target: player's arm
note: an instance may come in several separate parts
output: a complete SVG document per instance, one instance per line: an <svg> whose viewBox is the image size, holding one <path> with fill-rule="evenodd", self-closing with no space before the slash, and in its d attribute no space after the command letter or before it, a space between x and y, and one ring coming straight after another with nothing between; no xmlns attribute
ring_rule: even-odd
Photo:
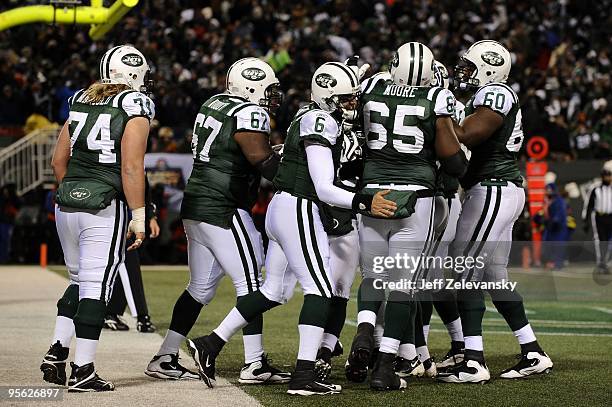
<svg viewBox="0 0 612 407"><path fill-rule="evenodd" d="M590 224L590 219L591 213L594 209L595 203L595 189L597 188L592 188L589 194L589 197L587 201L587 205L584 208L582 215L582 219L584 223L582 228L586 231L588 231Z"/></svg>
<svg viewBox="0 0 612 407"><path fill-rule="evenodd" d="M136 241L127 250L137 249L145 238L145 181L144 160L147 144L147 139L149 131L149 120L144 117L136 117L128 121L125 128L121 143L121 173L123 189L125 196L132 213L132 219L129 225L128 232L128 238L134 233L136 236Z"/></svg>
<svg viewBox="0 0 612 407"><path fill-rule="evenodd" d="M250 132L244 131L234 133L234 138L249 162L261 173L263 177L271 181L276 174L280 161L280 156L273 151L269 143L268 134L260 132Z"/></svg>
<svg viewBox="0 0 612 407"><path fill-rule="evenodd" d="M236 130L234 134L234 139L241 149L247 159L261 174L265 178L271 181L276 174L280 161L280 155L275 153L272 149L269 143L270 125L270 119L268 113L261 107L256 105L252 105L241 109L235 114L236 126Z"/></svg>
<svg viewBox="0 0 612 407"><path fill-rule="evenodd" d="M492 136L503 124L504 118L510 111L515 103L518 103L516 96L507 86L499 84L493 84L482 87L478 90L474 96L472 104L476 110L472 114L464 119L460 126L455 127L459 140L469 148L476 146L482 143Z"/></svg>
<svg viewBox="0 0 612 407"><path fill-rule="evenodd" d="M335 170L331 147L342 140L337 140L339 136L338 124L329 114L313 111L304 115L300 120L300 136L304 144L310 177L320 200L331 205L348 209L361 213L370 213L375 216L384 217L391 217L398 206L392 201L387 200L383 197L390 191L380 191L373 196L368 194L352 193L334 185Z"/></svg>
<svg viewBox="0 0 612 407"><path fill-rule="evenodd" d="M389 193L389 190L381 191L377 192L374 196L365 194L353 193L345 190L334 185L334 166L331 149L324 145L309 140L305 140L306 151L309 173L314 185L319 199L324 202L331 205L348 209L352 209L355 212L370 212L372 215L380 217L388 217L392 216L397 208L396 203L385 199L384 196Z"/></svg>
<svg viewBox="0 0 612 407"><path fill-rule="evenodd" d="M55 147L52 159L51 164L55 177L58 183L61 183L67 171L68 162L70 158L70 137L68 129L68 122L66 122L61 130Z"/></svg>
<svg viewBox="0 0 612 407"><path fill-rule="evenodd" d="M436 154L441 164L443 170L448 174L455 177L461 177L466 171L468 162L460 144L454 129L454 122L452 118L455 113L455 99L453 93L446 89L443 89L437 93L434 110L437 117L435 123L436 127L435 148Z"/></svg>
<svg viewBox="0 0 612 407"><path fill-rule="evenodd" d="M485 106L481 106L476 109L474 113L466 117L461 125L454 123L454 128L460 142L464 144L469 148L476 146L487 140L490 137L503 125L503 116L502 116L490 108Z"/></svg>

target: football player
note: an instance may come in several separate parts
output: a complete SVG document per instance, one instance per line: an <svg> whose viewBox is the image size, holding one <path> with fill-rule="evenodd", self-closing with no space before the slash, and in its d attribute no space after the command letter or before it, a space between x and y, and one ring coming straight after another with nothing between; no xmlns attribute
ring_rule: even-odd
<svg viewBox="0 0 612 407"><path fill-rule="evenodd" d="M440 87L432 88L434 56L428 47L418 42L409 42L399 48L390 64L391 81L387 80L381 75L376 75L362 84L363 124L366 141L366 154L362 183L367 190L391 189L390 199L396 199L399 209L393 219L383 220L363 215L358 226L361 251L361 263L364 277L359 294L358 326L349 357L346 376L366 371L373 347L373 333L377 313L384 298L384 291L377 287L377 281L405 282L415 280L419 269L409 261L380 270L381 259L398 258L419 259L424 252L426 243L432 239L433 211L433 200L436 176L436 160L440 161L445 171L458 177L465 171L466 161L454 131L451 117L454 113L455 99L450 91ZM416 310L413 291L391 287L386 306L383 335L370 380L370 387L377 390L393 390L405 387L407 382L394 373L394 362L397 353L406 360L418 360L414 343L414 321ZM402 341L407 343L399 350Z"/></svg>
<svg viewBox="0 0 612 407"><path fill-rule="evenodd" d="M136 238L127 250L139 248L145 238L145 185L144 160L150 123L154 116L154 104L146 94L152 85L148 77L149 67L143 54L132 46L123 45L112 48L104 54L100 63L100 81L78 92L69 99L70 114L60 133L52 160L53 171L59 184L56 200L56 225L69 275L69 285L57 304L57 316L52 345L40 366L45 381L62 385L66 384L66 362L72 337L76 333L76 346L68 388L68 392L93 392L114 390L114 384L98 376L94 367L95 356L107 306L118 269L124 260L126 244L126 232ZM131 211L131 220L128 225L128 206Z"/></svg>
<svg viewBox="0 0 612 407"><path fill-rule="evenodd" d="M434 307L445 325L451 339L451 348L440 362L432 365L427 348L419 348L417 343L417 352L424 366L424 376L435 376L437 370L447 368L463 360L463 335L455 296L451 291L443 289L433 292L425 293L426 299L420 302L423 337L424 341L427 342L432 311ZM449 175L443 171L439 171L438 178L435 217L435 224L441 226L436 231L435 238L429 254L437 258L445 259L448 254L449 245L454 240L459 216L461 209L461 202L458 191L459 187L459 182L457 178ZM449 89L450 85L450 78L446 68L440 61L434 61L434 79L431 86L439 86ZM435 265L430 269L424 269L423 280L434 281L444 279L444 274L441 268ZM460 124L465 116L463 103L456 101L454 120ZM464 150L467 156L470 150ZM417 334L421 333L417 325Z"/></svg>
<svg viewBox="0 0 612 407"><path fill-rule="evenodd" d="M484 259L484 267L474 267L458 277L468 281L495 281L508 280L507 264L511 246L513 225L523 210L525 198L521 176L517 163L517 156L523 142L521 111L517 95L506 83L511 67L511 56L508 50L496 41L487 40L474 43L461 58L455 69L455 84L462 89L476 91L466 106L466 116L461 125L455 125L459 140L472 151L468 169L461 182L466 194L456 233L457 237L451 246L452 257L465 256ZM482 319L485 312L484 292L475 290L459 290L457 294L465 345L464 361L439 375L438 379L447 382L486 382L491 378L484 358L482 334ZM522 359L515 365L501 372L501 378L520 378L535 374L549 372L554 364L539 345L525 314L522 298L515 291L490 290L494 305L502 315L517 338L521 348Z"/></svg>
<svg viewBox="0 0 612 407"><path fill-rule="evenodd" d="M226 274L232 279L238 299L259 289L261 282L260 270L263 262L263 243L250 215L250 209L254 204L261 175L272 181L281 159L269 145L270 114L279 107L281 99L279 84L274 72L268 64L256 58L245 58L237 61L229 69L227 75L226 92L212 97L203 103L195 120L192 143L194 167L186 187L181 209L181 214L188 241L188 253L190 282L175 304L169 329L159 350L145 370L146 375L162 379L198 379L198 375L183 367L178 361L179 348L196 321L202 308L212 300L220 281ZM243 330L245 364L241 371L239 381L247 384L272 383L287 383L290 375L270 366L265 357L262 341L262 315L251 320Z"/></svg>
<svg viewBox="0 0 612 407"><path fill-rule="evenodd" d="M393 216L396 204L383 198L390 191L380 191L375 194L353 193L333 185L342 143L338 142L341 118L354 115L358 103L359 85L357 75L344 64L333 62L324 64L315 71L311 84L312 102L298 111L288 130L281 165L273 184L278 189L269 206L266 221L266 230L270 240L266 261L266 279L262 289L241 299L237 305L211 334L188 342L202 378L212 385L215 372L215 358L229 339L252 319L283 302L286 274L293 273L304 291L304 300L299 319L300 342L296 366L289 385L288 393L303 396L339 393L342 387L316 379L315 362L329 316L330 305L334 290L330 281L329 239L325 231L319 203L322 202L344 208L350 208L356 213L366 212L378 216Z"/></svg>

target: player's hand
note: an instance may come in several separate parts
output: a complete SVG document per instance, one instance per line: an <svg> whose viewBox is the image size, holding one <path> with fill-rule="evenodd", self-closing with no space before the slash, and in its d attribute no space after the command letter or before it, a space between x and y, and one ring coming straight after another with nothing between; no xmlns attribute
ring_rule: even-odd
<svg viewBox="0 0 612 407"><path fill-rule="evenodd" d="M145 240L146 236L144 232L132 233L134 232L128 232L128 238L131 238L132 235L136 237L134 243L127 248L127 251L130 251L135 250L141 247L144 240Z"/></svg>
<svg viewBox="0 0 612 407"><path fill-rule="evenodd" d="M388 200L383 197L390 193L390 190L382 190L384 191L379 191L374 195L371 206L371 211L372 215L377 217L388 218L394 215L394 214L397 209L397 205L394 201Z"/></svg>
<svg viewBox="0 0 612 407"><path fill-rule="evenodd" d="M128 226L128 231L126 237L128 239L135 235L135 242L126 249L129 251L134 250L139 248L142 244L146 237L145 232L145 207L134 209L132 211L132 218Z"/></svg>
<svg viewBox="0 0 612 407"><path fill-rule="evenodd" d="M149 224L151 232L151 233L149 237L153 239L158 237L160 233L160 228L156 218L151 218Z"/></svg>

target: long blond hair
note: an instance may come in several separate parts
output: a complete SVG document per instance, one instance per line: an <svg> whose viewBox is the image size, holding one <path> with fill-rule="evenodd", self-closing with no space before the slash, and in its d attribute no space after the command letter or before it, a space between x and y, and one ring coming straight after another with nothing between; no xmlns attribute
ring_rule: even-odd
<svg viewBox="0 0 612 407"><path fill-rule="evenodd" d="M83 95L84 101L88 103L99 103L125 90L131 89L128 85L122 84L107 84L96 82L86 89Z"/></svg>

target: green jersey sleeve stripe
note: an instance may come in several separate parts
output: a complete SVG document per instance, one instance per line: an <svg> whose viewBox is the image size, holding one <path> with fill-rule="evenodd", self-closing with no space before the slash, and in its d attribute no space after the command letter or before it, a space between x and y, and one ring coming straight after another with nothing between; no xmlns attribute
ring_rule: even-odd
<svg viewBox="0 0 612 407"><path fill-rule="evenodd" d="M112 102L112 107L116 107L117 108L121 106L121 103L124 96L128 93L135 92L134 90L128 89L119 93L113 97Z"/></svg>

